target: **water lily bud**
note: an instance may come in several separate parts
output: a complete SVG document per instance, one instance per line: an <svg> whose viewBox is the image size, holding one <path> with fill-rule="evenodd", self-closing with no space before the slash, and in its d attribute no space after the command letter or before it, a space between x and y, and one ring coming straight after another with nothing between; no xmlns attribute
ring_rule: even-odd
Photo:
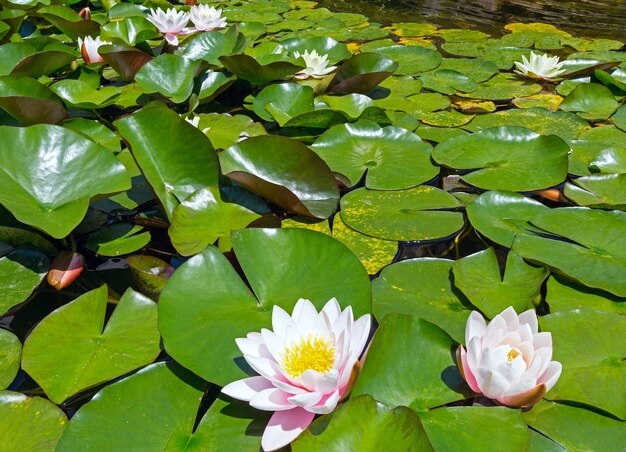
<svg viewBox="0 0 626 452"><path fill-rule="evenodd" d="M275 305L272 314L273 331L264 329L260 332L248 333L247 337L235 340L247 363L260 375L233 382L223 388L222 392L236 399L247 401L254 408L274 412L262 436L262 447L267 452L286 446L308 427L316 414L326 414L332 412L338 404L350 391L360 368L359 357L366 345L370 329L371 320L369 314L354 320L351 307L342 310L334 297L319 312L309 300L299 299L291 315Z"/></svg>
<svg viewBox="0 0 626 452"><path fill-rule="evenodd" d="M185 5L189 6L193 6L198 4L197 0L185 0L184 3Z"/></svg>
<svg viewBox="0 0 626 452"><path fill-rule="evenodd" d="M91 20L91 13L89 7L85 7L78 12L79 16L84 20Z"/></svg>
<svg viewBox="0 0 626 452"><path fill-rule="evenodd" d="M103 45L108 45L112 43L108 41L101 41L100 37L93 38L88 36L83 39L78 38L78 46L82 56L85 63L90 64L100 62L105 63L104 58L100 55L98 51L99 47Z"/></svg>
<svg viewBox="0 0 626 452"><path fill-rule="evenodd" d="M513 308L509 307L486 324L483 316L474 310L470 315L467 322L465 336L467 350L461 345L457 351L457 361L460 373L474 392L479 393L504 405L512 407L525 407L534 405L554 386L562 371L561 363L552 360L552 340L550 332L538 332L538 323L536 313L532 309L524 312L518 316Z"/></svg>
<svg viewBox="0 0 626 452"><path fill-rule="evenodd" d="M58 291L70 285L82 272L84 268L84 258L80 253L69 251L63 251L56 256L48 273L47 278L47 282Z"/></svg>

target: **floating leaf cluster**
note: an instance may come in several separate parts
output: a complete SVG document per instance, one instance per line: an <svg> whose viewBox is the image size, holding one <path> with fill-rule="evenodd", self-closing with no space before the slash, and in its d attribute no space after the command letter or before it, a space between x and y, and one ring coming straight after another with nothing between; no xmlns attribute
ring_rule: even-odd
<svg viewBox="0 0 626 452"><path fill-rule="evenodd" d="M509 24L500 38L465 29L442 29L423 23L376 24L360 14L332 12L307 0L230 0L199 7L154 0L147 2L66 2L42 0L3 0L0 15L0 341L0 434L5 448L15 450L257 450L271 414L220 393L220 388L254 374L234 340L269 327L274 306L291 313L300 297L311 301L317 312L334 297L357 318L371 313L378 326L351 394L333 413L320 415L291 445L294 452L335 448L359 450L485 450L486 443L507 450L613 450L626 443L626 341L626 68L624 42L576 37L543 23ZM552 332L555 360L563 365L560 380L531 410L497 406L472 391L460 375L453 351L464 342L465 325L472 310L490 319L511 305L516 311L537 310L540 330ZM167 30L154 24L158 9L194 22L195 30ZM542 74L516 64L534 56L559 57L558 70Z"/></svg>

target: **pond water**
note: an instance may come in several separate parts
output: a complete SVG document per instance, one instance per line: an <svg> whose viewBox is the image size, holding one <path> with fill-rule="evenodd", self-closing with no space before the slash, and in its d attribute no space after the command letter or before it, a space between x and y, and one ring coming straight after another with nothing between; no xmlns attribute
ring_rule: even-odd
<svg viewBox="0 0 626 452"><path fill-rule="evenodd" d="M441 0L320 0L319 4L334 11L363 13L373 21L382 23L393 22L431 22L445 27L478 29L493 35L502 34L504 25L513 22L546 22L580 37L589 37L623 39L626 33L626 0Z"/></svg>

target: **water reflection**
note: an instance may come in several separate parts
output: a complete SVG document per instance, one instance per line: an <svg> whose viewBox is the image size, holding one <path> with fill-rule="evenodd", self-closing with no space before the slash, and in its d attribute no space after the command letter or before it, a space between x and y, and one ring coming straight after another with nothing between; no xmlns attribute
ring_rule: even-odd
<svg viewBox="0 0 626 452"><path fill-rule="evenodd" d="M626 0L446 0L319 0L320 5L335 11L359 12L369 16L371 20L383 23L398 21L431 22L446 27L475 28L491 34L503 34L502 25L513 22L542 22L549 23L579 36L612 38L620 40L626 39Z"/></svg>

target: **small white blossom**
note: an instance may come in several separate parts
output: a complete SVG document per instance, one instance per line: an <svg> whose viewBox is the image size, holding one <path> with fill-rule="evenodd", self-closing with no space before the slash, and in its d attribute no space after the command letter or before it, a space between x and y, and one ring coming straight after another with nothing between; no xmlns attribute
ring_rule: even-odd
<svg viewBox="0 0 626 452"><path fill-rule="evenodd" d="M164 12L161 8L157 8L157 10L151 9L147 19L157 27L159 31L165 35L165 39L172 45L178 45L178 35L183 35L187 33L186 26L189 20L189 13L182 11L176 11L173 7Z"/></svg>
<svg viewBox="0 0 626 452"><path fill-rule="evenodd" d="M210 31L223 28L226 26L226 17L221 17L222 11L204 4L192 6L190 10L190 17L197 31Z"/></svg>
<svg viewBox="0 0 626 452"><path fill-rule="evenodd" d="M522 62L515 62L515 66L518 68L517 73L531 78L550 79L556 78L561 74L565 72L565 69L561 69L564 63L565 62L559 62L559 58L556 56L551 57L546 54L540 55L531 52L530 59L529 61L525 56L522 56Z"/></svg>
<svg viewBox="0 0 626 452"><path fill-rule="evenodd" d="M88 36L83 39L78 38L78 47L81 52L84 61L88 64L99 62L106 62L99 54L98 50L101 45L109 45L112 43L108 41L101 41L100 37L93 38Z"/></svg>
<svg viewBox="0 0 626 452"><path fill-rule="evenodd" d="M310 77L317 78L321 78L336 69L336 66L327 67L328 65L328 54L319 55L316 50L312 50L311 52L305 51L301 55L297 50L294 54L295 58L303 58L307 67L301 71L294 75L296 79L305 79Z"/></svg>

